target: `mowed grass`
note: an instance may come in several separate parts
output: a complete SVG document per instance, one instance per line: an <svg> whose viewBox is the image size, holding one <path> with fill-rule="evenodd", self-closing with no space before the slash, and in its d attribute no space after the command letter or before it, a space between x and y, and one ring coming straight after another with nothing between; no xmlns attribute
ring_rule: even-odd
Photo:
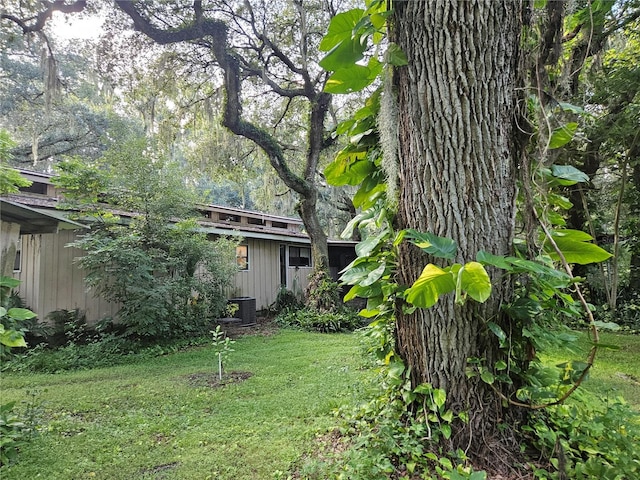
<svg viewBox="0 0 640 480"><path fill-rule="evenodd" d="M217 374L217 364L210 347L197 348L131 365L52 375L2 374L2 403L27 398L27 392L37 389L42 409L43 433L21 450L18 463L0 469L1 480L53 479L278 479L300 456L313 449L315 433L334 424L333 408L351 400L367 371L361 368L360 340L354 335L325 335L281 330L274 336L249 336L238 339L227 370L251 372L252 376L246 380L216 388L189 380L190 375L204 373Z"/></svg>
<svg viewBox="0 0 640 480"><path fill-rule="evenodd" d="M602 347L598 349L594 364L590 371L587 379L583 384L584 388L594 393L602 400L613 399L621 396L638 411L640 411L640 335L630 335L600 332L600 340L601 344L615 346L616 349ZM579 345L577 354L568 353L557 350L543 357L545 363L555 364L570 360L586 360L590 347L587 334L580 332L579 337Z"/></svg>

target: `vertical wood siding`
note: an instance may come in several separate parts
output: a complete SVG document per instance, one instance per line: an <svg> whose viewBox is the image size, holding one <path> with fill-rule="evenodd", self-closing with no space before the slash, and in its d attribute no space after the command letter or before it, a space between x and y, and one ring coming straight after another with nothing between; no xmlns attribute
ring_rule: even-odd
<svg viewBox="0 0 640 480"><path fill-rule="evenodd" d="M89 323L93 323L106 317L113 317L118 310L118 306L94 296L92 291L88 291L84 283L84 273L74 263L75 258L82 255L83 251L65 246L76 239L75 232L66 230L57 234L23 235L22 240L22 270L18 277L23 282L20 287L20 294L42 321L50 312L63 309L68 310L80 309L85 313Z"/></svg>
<svg viewBox="0 0 640 480"><path fill-rule="evenodd" d="M85 312L88 322L92 324L106 317L114 317L120 307L94 296L92 291L88 291L84 283L84 272L74 263L74 259L82 255L81 250L65 246L77 239L74 231L61 231L56 234L22 235L21 239L22 253L22 270L15 273L15 277L22 281L19 290L21 296L42 321L52 311L63 309L68 310L79 309ZM229 298L246 296L256 298L256 309L261 310L266 309L275 301L280 285L280 256L279 249L282 242L260 239L247 239L244 243L248 245L249 259L249 270L236 273L233 286L228 293ZM287 266L287 285L289 289L303 292L308 284L308 277L313 268L302 267L296 268Z"/></svg>
<svg viewBox="0 0 640 480"><path fill-rule="evenodd" d="M270 304L274 302L280 285L279 272L279 243L273 241L258 239L246 239L244 243L248 245L249 269L235 274L235 286L230 293L230 297L238 297L247 296L256 298L256 308L260 310L268 308Z"/></svg>

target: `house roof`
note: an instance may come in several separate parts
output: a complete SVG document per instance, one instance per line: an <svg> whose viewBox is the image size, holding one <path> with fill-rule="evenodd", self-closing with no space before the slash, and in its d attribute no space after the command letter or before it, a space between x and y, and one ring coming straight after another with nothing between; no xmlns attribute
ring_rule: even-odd
<svg viewBox="0 0 640 480"><path fill-rule="evenodd" d="M68 229L89 228L79 223L72 221L67 218L60 212L35 208L18 203L5 198L0 198L0 219L7 222L19 224L21 233L27 234L55 233L59 230L64 229Z"/></svg>
<svg viewBox="0 0 640 480"><path fill-rule="evenodd" d="M198 220L201 232L216 235L239 236L246 238L265 239L310 244L309 236L303 231L303 223L301 219L225 206L199 204L197 208L203 217ZM26 207L62 221L69 222L60 211L56 209L59 200L58 195L48 191L49 195L34 193L23 192L5 197L14 204ZM51 175L20 169L21 173L34 182L51 185ZM353 246L356 242L341 240L328 240L332 246ZM114 209L109 209L115 214L125 218L134 216L135 214ZM71 221L76 227L68 226L63 228L89 228Z"/></svg>

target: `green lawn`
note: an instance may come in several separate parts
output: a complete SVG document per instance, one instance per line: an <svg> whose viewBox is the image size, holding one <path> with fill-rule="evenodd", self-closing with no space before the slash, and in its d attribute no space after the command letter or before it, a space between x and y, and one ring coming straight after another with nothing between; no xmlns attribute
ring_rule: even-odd
<svg viewBox="0 0 640 480"><path fill-rule="evenodd" d="M270 479L287 478L285 473L303 455L313 450L315 433L334 424L333 408L357 398L367 370L363 369L359 338L354 335L323 335L284 330L272 336L251 336L238 339L228 370L252 373L249 379L217 388L207 386L206 381L214 377L216 364L210 347L196 348L130 365L61 374L2 374L0 403L28 398L27 392L37 390L42 407L43 433L22 450L17 464L0 469L1 480L146 479ZM601 350L586 387L603 398L621 395L640 410L640 336L603 334L603 342L620 345L620 350ZM576 357L554 352L546 360L556 362ZM196 374L207 374L196 383L189 377ZM586 352L587 344L584 336L582 344Z"/></svg>
<svg viewBox="0 0 640 480"><path fill-rule="evenodd" d="M281 330L277 335L244 337L238 340L228 370L252 372L247 380L215 389L189 379L190 375L209 372L213 377L216 366L209 347L198 348L133 365L50 375L2 374L2 402L25 399L28 391L38 389L43 408L45 432L22 450L17 464L0 470L1 480L54 479L265 479L278 478L278 472L287 471L293 462L312 447L315 432L336 422L331 414L333 408L350 399L365 372L359 368L362 362L358 338L352 335L325 335Z"/></svg>
<svg viewBox="0 0 640 480"><path fill-rule="evenodd" d="M602 344L618 346L617 350L599 347L594 364L584 385L586 389L595 392L599 398L604 399L622 396L639 411L640 409L640 335L625 335L602 332L599 337ZM562 362L570 359L585 361L590 347L585 333L580 333L580 346L578 354L571 354L555 351L549 355L543 357L545 361L551 364Z"/></svg>

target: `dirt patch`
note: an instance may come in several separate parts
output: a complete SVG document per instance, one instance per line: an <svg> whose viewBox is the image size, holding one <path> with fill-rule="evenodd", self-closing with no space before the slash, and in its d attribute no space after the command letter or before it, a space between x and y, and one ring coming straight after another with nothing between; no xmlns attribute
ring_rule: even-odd
<svg viewBox="0 0 640 480"><path fill-rule="evenodd" d="M218 373L213 371L211 372L203 372L191 374L186 376L187 381L190 386L202 388L202 387L215 388L219 388L230 384L239 383L249 378L253 375L251 372L233 371L235 372L224 373L222 379L219 378Z"/></svg>
<svg viewBox="0 0 640 480"><path fill-rule="evenodd" d="M622 379L636 385L640 385L640 382L638 378L632 375L627 374L619 372L618 371L615 375Z"/></svg>
<svg viewBox="0 0 640 480"><path fill-rule="evenodd" d="M153 478L158 479L166 478L165 475L167 472L179 466L179 462L173 462L166 464L160 465L145 469L140 472L143 477L148 478Z"/></svg>
<svg viewBox="0 0 640 480"><path fill-rule="evenodd" d="M248 326L242 326L237 323L230 322L222 323L221 328L230 338L237 338L249 335L272 336L279 330L272 317L258 317L255 324Z"/></svg>

